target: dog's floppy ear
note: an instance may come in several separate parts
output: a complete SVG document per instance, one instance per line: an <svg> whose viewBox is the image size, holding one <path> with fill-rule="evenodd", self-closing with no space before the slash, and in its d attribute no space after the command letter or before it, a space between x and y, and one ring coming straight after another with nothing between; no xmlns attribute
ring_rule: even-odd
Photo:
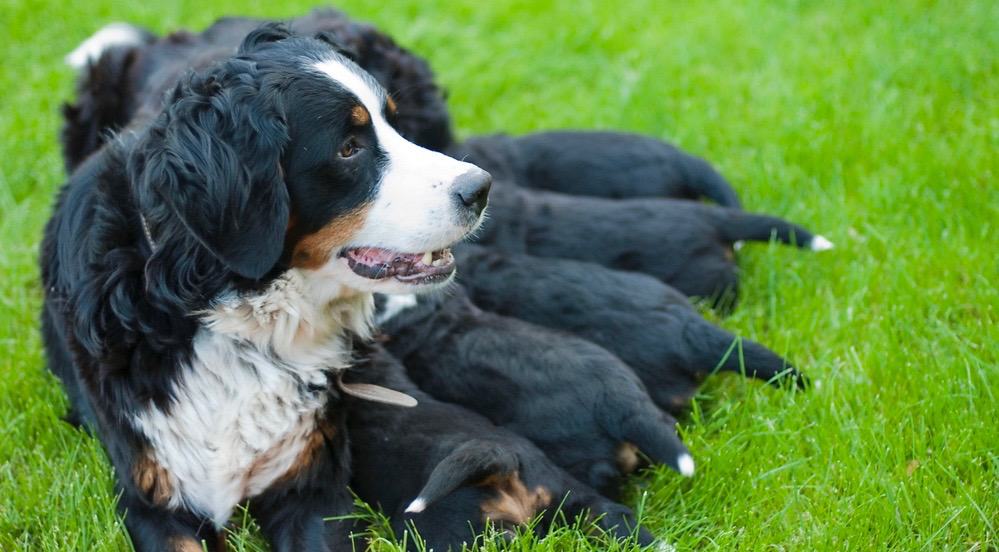
<svg viewBox="0 0 999 552"><path fill-rule="evenodd" d="M175 90L166 107L135 149L129 161L129 173L140 211L157 247L170 248L169 240L183 240L172 247L202 247L234 273L250 279L259 279L273 268L281 255L289 214L289 198L280 163L282 152L288 140L288 132L280 106L273 94L264 89L254 64L248 60L234 59L207 73L193 76Z"/></svg>

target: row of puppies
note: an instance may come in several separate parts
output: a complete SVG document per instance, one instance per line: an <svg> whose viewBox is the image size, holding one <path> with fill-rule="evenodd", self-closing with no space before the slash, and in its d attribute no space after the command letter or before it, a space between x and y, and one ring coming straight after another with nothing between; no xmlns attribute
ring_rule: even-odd
<svg viewBox="0 0 999 552"><path fill-rule="evenodd" d="M629 510L605 497L616 498L621 479L648 460L668 466L688 477L694 473L694 460L675 433L675 419L665 412L681 413L698 386L713 369L738 372L777 384L785 380L801 385L805 378L782 358L757 342L743 341L703 319L683 295L647 275L611 270L587 263L504 254L468 244L455 252L466 271L462 278L478 302L512 317L482 310L472 303L464 286L453 286L446 295L380 297L380 321L385 347L406 366L390 362L398 375L386 381L376 365L388 363L382 354L351 378L407 391L420 387L420 405L412 410L365 404L348 415L355 462L351 485L361 498L382 508L392 518L397 532L412 527L434 549L458 548L487 523L526 523L539 513L547 515L567 492L575 498L563 504L560 512L573 517L589 511L616 537L634 535L640 545L652 544L647 531L635 528ZM460 405L503 429L494 439L511 441L510 432L533 443L544 455L531 454L533 479L513 485L522 491L516 500L490 482L507 481L509 465L498 460L494 446L455 446L469 439L466 427L455 427L455 419L477 419L477 415L455 412ZM407 466L408 479L397 477L387 484L380 464L366 459L377 458L386 465ZM517 506L518 516L496 513L496 501ZM444 450L422 456L426 439L440 444ZM520 451L524 446L510 441L501 449ZM569 308L559 297L569 298L581 308ZM474 436L490 435L485 426L476 428ZM441 408L450 415L434 415Z"/></svg>

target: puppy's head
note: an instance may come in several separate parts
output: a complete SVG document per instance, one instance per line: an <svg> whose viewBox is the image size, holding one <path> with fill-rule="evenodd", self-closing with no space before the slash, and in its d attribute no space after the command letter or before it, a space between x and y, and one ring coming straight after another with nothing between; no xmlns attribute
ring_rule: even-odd
<svg viewBox="0 0 999 552"><path fill-rule="evenodd" d="M442 285L452 278L456 266L448 247L479 225L492 178L483 170L420 147L402 138L393 126L395 103L370 75L339 53L328 39L293 37L283 27L271 25L249 34L237 56L180 84L128 163L140 209L153 242L162 249L186 247L211 256L232 273L253 282L293 266L340 287L388 293L417 291Z"/></svg>

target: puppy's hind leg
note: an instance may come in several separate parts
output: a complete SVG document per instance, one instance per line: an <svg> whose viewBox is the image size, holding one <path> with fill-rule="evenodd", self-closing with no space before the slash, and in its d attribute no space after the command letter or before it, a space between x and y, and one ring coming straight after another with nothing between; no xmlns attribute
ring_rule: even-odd
<svg viewBox="0 0 999 552"><path fill-rule="evenodd" d="M418 495L404 510L408 513L419 513L438 500L464 484L492 475L513 473L518 469L519 463L517 457L511 452L504 449L500 444L482 440L475 440L464 443L437 464Z"/></svg>
<svg viewBox="0 0 999 552"><path fill-rule="evenodd" d="M718 231L721 238L730 243L742 241L768 241L772 238L781 243L809 249L816 251L825 251L834 247L833 243L823 236L814 234L803 227L780 218L761 214L748 213L733 209L718 208L719 215L716 222Z"/></svg>
<svg viewBox="0 0 999 552"><path fill-rule="evenodd" d="M800 388L805 388L808 379L783 358L764 346L752 340L740 339L733 334L716 326L705 320L699 318L696 323L687 325L684 330L685 340L692 350L692 368L698 376L704 376L714 371L721 370L740 373L746 376L767 381L775 385L790 381Z"/></svg>
<svg viewBox="0 0 999 552"><path fill-rule="evenodd" d="M680 439L675 430L676 420L669 415L653 407L651 412L629 416L622 422L621 433L623 440L633 444L655 462L664 464L686 477L693 476L695 468L694 460L686 447Z"/></svg>

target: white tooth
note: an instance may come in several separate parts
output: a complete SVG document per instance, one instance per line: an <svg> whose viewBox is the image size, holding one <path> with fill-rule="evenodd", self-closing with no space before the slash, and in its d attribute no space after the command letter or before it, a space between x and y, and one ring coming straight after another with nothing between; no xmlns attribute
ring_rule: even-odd
<svg viewBox="0 0 999 552"><path fill-rule="evenodd" d="M430 265L432 263L433 257L433 253L430 251L426 252L425 252L422 258L422 263L426 265Z"/></svg>
<svg viewBox="0 0 999 552"><path fill-rule="evenodd" d="M440 266L444 264L444 259L438 259L433 261L432 266L436 267Z"/></svg>

